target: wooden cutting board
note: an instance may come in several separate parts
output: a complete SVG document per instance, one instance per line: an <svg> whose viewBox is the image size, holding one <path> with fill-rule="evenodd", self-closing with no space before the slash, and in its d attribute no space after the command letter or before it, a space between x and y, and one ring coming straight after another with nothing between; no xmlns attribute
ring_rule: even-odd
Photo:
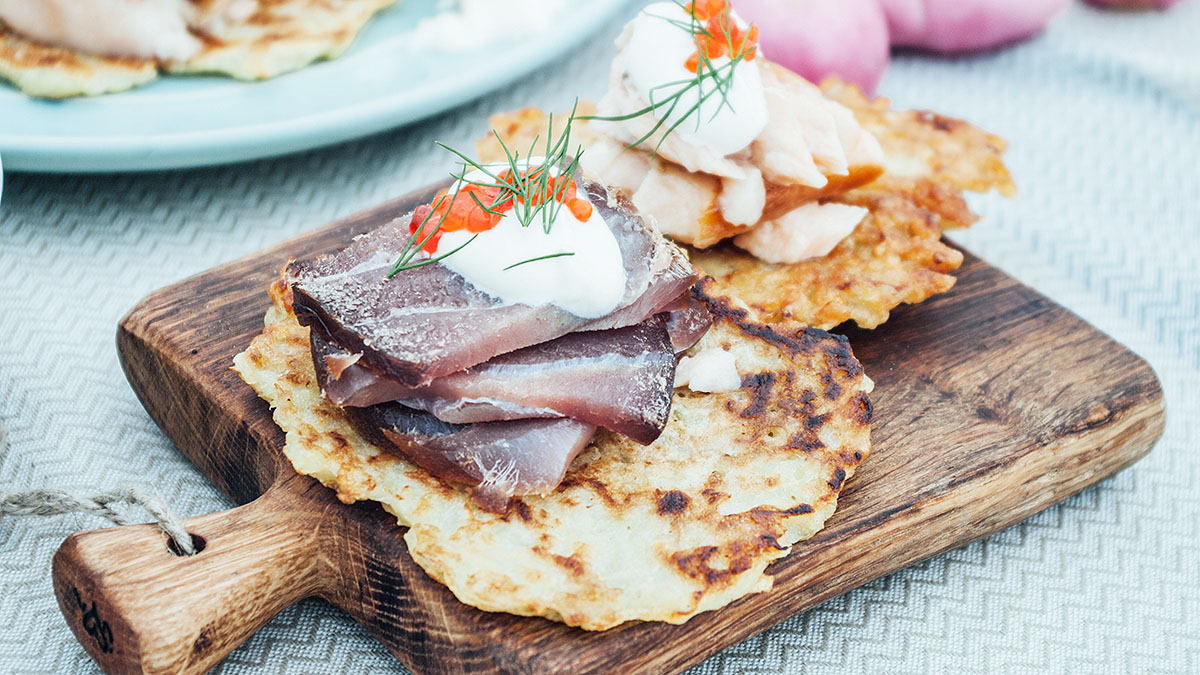
<svg viewBox="0 0 1200 675"><path fill-rule="evenodd" d="M116 342L126 374L149 413L186 456L242 507L186 521L205 546L195 557L174 556L156 526L142 525L80 533L68 537L54 558L53 578L61 609L77 638L107 672L201 672L210 668L283 608L307 596L320 596L349 613L416 672L659 672L680 670L810 607L903 567L1001 530L1109 476L1147 453L1163 431L1164 413L1160 384L1148 364L1065 309L969 254L953 291L918 306L900 308L881 329L848 333L855 352L875 382L873 452L842 493L837 511L823 530L772 566L776 588L675 626L657 623L628 624L603 633L590 633L541 619L486 613L461 604L410 559L394 518L372 503L344 505L315 481L295 474L280 452L284 438L265 405L230 369L231 360L262 328L269 283L288 258L327 252L429 198L431 190L407 196L160 290L143 300L121 321Z"/></svg>

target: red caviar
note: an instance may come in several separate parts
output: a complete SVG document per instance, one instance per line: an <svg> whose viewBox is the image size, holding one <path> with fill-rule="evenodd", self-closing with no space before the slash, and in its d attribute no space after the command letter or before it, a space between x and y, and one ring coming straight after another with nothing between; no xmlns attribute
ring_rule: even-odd
<svg viewBox="0 0 1200 675"><path fill-rule="evenodd" d="M700 62L702 51L706 58L710 60L726 56L732 59L740 57L747 61L751 61L755 58L757 50L758 28L753 23L744 31L732 19L727 4L727 0L692 0L685 7L696 19L704 24L704 31L698 32L693 36L698 49L684 62L690 72L696 72Z"/></svg>
<svg viewBox="0 0 1200 675"><path fill-rule="evenodd" d="M420 206L414 211L409 227L411 233L418 233L415 241L418 245L428 237L422 248L432 256L436 251L443 232L465 230L474 233L484 232L499 223L504 214L513 208L514 200L524 201L509 169L499 173L500 182L512 186L514 190L506 190L498 186L484 186L467 183L451 196L447 188L440 189L430 204ZM539 167L523 174L527 181L535 181L535 188L529 192L531 208L540 206L549 198L566 205L577 220L586 221L592 216L592 204L585 198L578 197L575 179L551 176L546 178L545 190L536 185L546 168ZM503 190L506 194L497 204Z"/></svg>

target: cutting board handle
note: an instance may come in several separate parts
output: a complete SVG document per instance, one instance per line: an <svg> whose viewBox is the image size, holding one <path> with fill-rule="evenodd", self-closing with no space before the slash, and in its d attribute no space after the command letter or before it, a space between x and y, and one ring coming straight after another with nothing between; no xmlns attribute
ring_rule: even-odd
<svg viewBox="0 0 1200 675"><path fill-rule="evenodd" d="M168 550L167 538L154 524L135 525L71 534L54 555L52 573L58 604L76 637L106 673L204 673L284 608L321 590L319 580L328 577L318 544L320 511L314 511L306 490L287 480L276 484L255 501L228 511L189 519L183 522L200 550L193 556L179 556Z"/></svg>

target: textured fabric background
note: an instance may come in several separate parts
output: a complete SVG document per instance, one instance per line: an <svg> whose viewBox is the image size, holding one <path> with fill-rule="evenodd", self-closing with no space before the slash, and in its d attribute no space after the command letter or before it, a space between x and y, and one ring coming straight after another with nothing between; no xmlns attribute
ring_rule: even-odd
<svg viewBox="0 0 1200 675"><path fill-rule="evenodd" d="M1008 160L1022 192L1014 202L990 197L974 200L986 219L956 240L1075 311L1150 360L1163 380L1169 411L1166 433L1156 450L1131 469L1000 534L872 583L719 654L696 668L697 673L770 672L839 673L876 672L1200 672L1200 464L1197 383L1200 379L1200 177L1200 0L1191 0L1164 14L1105 13L1075 5L1038 40L996 54L950 60L904 54L894 64L881 89L901 106L924 107L967 118L1011 140ZM355 143L275 160L170 174L77 177L8 175L0 214L0 424L9 428L8 449L0 449L0 491L55 486L87 494L113 485L153 486L184 515L199 515L232 506L174 448L147 417L123 378L114 349L114 328L124 312L151 290L432 181L451 166L432 140L464 144L482 131L487 113L529 103L561 109L576 92L595 97L603 85L615 24L567 61L533 75L524 84L420 124ZM91 673L96 669L69 633L55 606L49 580L49 558L68 532L102 526L92 518L65 517L0 519L0 673ZM218 673L396 672L401 667L365 631L323 601L307 601L285 611L218 667Z"/></svg>

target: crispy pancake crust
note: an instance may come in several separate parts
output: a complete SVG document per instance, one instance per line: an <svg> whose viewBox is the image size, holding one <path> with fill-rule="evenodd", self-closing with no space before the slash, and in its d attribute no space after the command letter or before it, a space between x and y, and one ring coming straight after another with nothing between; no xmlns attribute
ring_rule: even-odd
<svg viewBox="0 0 1200 675"><path fill-rule="evenodd" d="M475 141L476 154L483 163L504 162L506 158L503 147L497 139L497 135L510 150L519 150L524 156L532 146L536 149L535 140L541 144L545 143L549 114L533 106L496 114L489 117L490 132ZM588 124L576 123L571 130L572 146L576 142L587 148L601 137ZM557 139L562 135L569 113L554 113L551 137ZM579 101L576 110L576 116L587 117L595 114L595 104L589 101Z"/></svg>
<svg viewBox="0 0 1200 675"><path fill-rule="evenodd" d="M219 73L245 80L265 79L301 68L319 59L337 57L348 47L363 25L379 10L392 4L396 0L341 0L337 3L326 0L259 0L259 10L244 23L230 26L221 40L207 38L204 50L185 62L174 62L166 64L166 71L173 73Z"/></svg>
<svg viewBox="0 0 1200 675"><path fill-rule="evenodd" d="M200 34L205 47L188 61L158 64L155 60L88 55L72 50L44 45L19 36L0 24L0 75L31 96L50 98L97 95L130 89L157 79L160 69L175 73L219 73L246 80L264 79L299 69L319 59L335 57L347 48L359 30L375 12L395 2L391 0L259 0L259 9L243 23L229 26L223 40Z"/></svg>
<svg viewBox="0 0 1200 675"><path fill-rule="evenodd" d="M754 311L755 319L789 331L804 326L829 329L851 319L864 328L873 328L886 321L892 309L903 303L916 303L951 289L956 279L950 274L960 266L963 254L941 241L943 230L970 226L977 218L967 206L962 191L996 191L1011 197L1016 189L1003 163L1004 141L966 122L923 111L893 111L886 99L869 99L853 86L831 78L821 85L826 95L851 109L860 123L878 139L885 152L885 172L871 183L837 194L827 190L820 199L868 207L870 213L850 235L823 258L791 264L769 264L728 243L690 251L693 262L712 278L705 289L712 295L725 297ZM544 114L532 108L491 117L492 125L504 140L520 139L525 145L546 127ZM482 159L492 159L499 147L493 137L476 142ZM702 230L716 232L722 230L714 207L705 212ZM586 147L596 136L582 124L573 135ZM580 103L581 115L592 106ZM695 180L713 180L699 174Z"/></svg>
<svg viewBox="0 0 1200 675"><path fill-rule="evenodd" d="M914 202L905 194L870 193L848 194L839 201L868 207L871 213L825 257L792 264L770 264L727 242L711 248L690 251L693 263L711 277L707 290L714 295L738 299L755 312L758 320L777 326L809 326L828 329L851 319L864 328L874 328L886 321L892 309L902 303L918 303L935 294L950 290L956 279L950 274L960 266L963 255L943 242L941 222L936 213Z"/></svg>
<svg viewBox="0 0 1200 675"><path fill-rule="evenodd" d="M403 458L386 453L364 441L317 389L308 344L308 333L291 314L285 286L276 283L265 329L235 361L235 369L273 407L275 420L286 431L285 453L299 472L320 479L344 501L377 500L408 529L404 536L413 559L464 602L484 610L545 617L590 630L603 630L631 620L682 621L772 585L766 566L818 531L833 512L840 490L869 452L870 382L844 339L811 329L785 334L751 321L747 312L721 299L699 294L716 316L716 325L693 351L716 346L732 350L743 378L740 390L709 395L678 389L668 427L655 443L646 447L604 431L573 464L562 484L549 495L517 498L502 517L476 508L463 487L438 480Z"/></svg>
<svg viewBox="0 0 1200 675"><path fill-rule="evenodd" d="M41 44L16 36L0 22L0 78L7 80L29 95L46 98L59 98L82 95L89 96L126 90L153 81L158 75L156 63L145 60L85 55L75 51Z"/></svg>
<svg viewBox="0 0 1200 675"><path fill-rule="evenodd" d="M875 136L885 151L885 173L863 190L869 191L906 193L926 207L935 210L941 218L943 229L968 226L976 220L961 199L961 191L986 192L994 190L1007 197L1015 197L1016 187L1002 159L1007 144L1003 139L964 121L921 110L893 111L887 98L868 99L858 88L831 77L820 85L825 94L852 110L861 125ZM932 191L944 192L930 201L922 201L920 195Z"/></svg>
<svg viewBox="0 0 1200 675"><path fill-rule="evenodd" d="M1002 161L1005 141L968 123L923 111L892 111L886 99L869 100L851 85L828 79L822 87L826 94L851 109L861 124L875 135L885 151L886 172L872 183L829 199L833 201L867 207L870 213L847 238L822 258L784 265L767 263L729 244L691 252L694 263L713 278L708 292L741 300L763 321L778 326L810 326L829 329L851 319L864 328L874 328L886 321L892 309L903 303L918 303L955 285L951 273L961 265L963 254L941 240L944 230L966 227L978 220L963 198L963 190L986 191L994 189L1007 196L1015 195L1015 187Z"/></svg>

